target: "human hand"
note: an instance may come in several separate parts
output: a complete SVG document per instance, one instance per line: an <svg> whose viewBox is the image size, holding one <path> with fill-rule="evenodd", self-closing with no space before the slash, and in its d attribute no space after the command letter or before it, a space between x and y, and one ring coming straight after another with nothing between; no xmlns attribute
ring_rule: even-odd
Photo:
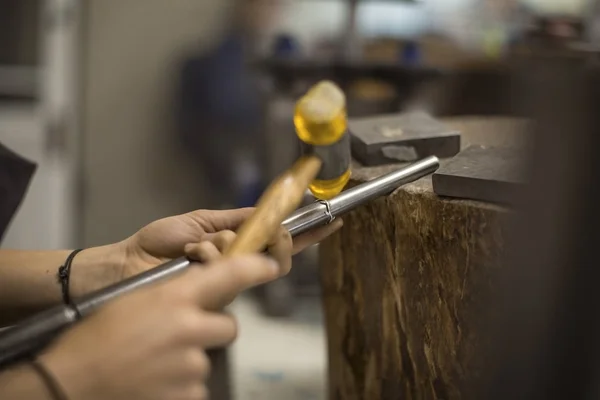
<svg viewBox="0 0 600 400"><path fill-rule="evenodd" d="M258 255L224 259L204 266L192 267L180 276L161 284L137 291L116 300L62 336L40 360L58 380L69 399L104 400L197 400L206 399L208 395L205 383L209 373L210 365L205 353L206 349L225 346L235 339L237 332L235 320L230 316L214 312L226 298L233 298L242 291L277 278L280 274L279 267L272 259Z"/></svg>
<svg viewBox="0 0 600 400"><path fill-rule="evenodd" d="M245 208L223 211L201 210L162 219L151 223L124 241L106 248L106 251L116 253L112 258L120 261L114 262L93 274L89 271L81 271L74 282L81 282L93 275L93 281L76 284L80 292L86 293L117 282L150 269L166 261L186 255L193 259L204 262L213 261L229 246L236 236L234 232L253 212L255 208ZM331 224L292 239L288 232L282 227L276 232L268 246L268 252L281 266L281 275L287 274L291 268L291 256L324 239L340 228L344 223L338 218ZM86 256L84 252L76 258ZM77 269L73 268L75 274Z"/></svg>
<svg viewBox="0 0 600 400"><path fill-rule="evenodd" d="M71 295L77 297L105 287L155 267L162 263L185 255L194 260L205 262L213 261L227 248L236 237L235 232L252 213L255 208L245 208L230 210L199 210L154 221L123 241L109 245L85 250L75 257L71 275ZM292 239L288 232L282 226L274 235L268 246L268 252L280 264L282 277L291 270L291 256L323 240L343 226L343 221L339 218L332 223Z"/></svg>

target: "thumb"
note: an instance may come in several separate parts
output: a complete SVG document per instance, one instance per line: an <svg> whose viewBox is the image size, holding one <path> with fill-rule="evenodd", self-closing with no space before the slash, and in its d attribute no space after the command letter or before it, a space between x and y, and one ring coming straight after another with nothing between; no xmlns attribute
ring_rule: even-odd
<svg viewBox="0 0 600 400"><path fill-rule="evenodd" d="M273 259L262 255L249 255L222 259L214 263L206 265L202 268L193 268L181 277L188 293L201 308L208 310L219 310L228 304L243 291L276 279L280 276L280 267Z"/></svg>

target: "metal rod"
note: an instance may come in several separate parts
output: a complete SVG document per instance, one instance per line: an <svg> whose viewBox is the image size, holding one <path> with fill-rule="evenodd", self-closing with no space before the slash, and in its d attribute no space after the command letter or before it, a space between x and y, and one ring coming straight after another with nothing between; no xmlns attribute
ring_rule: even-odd
<svg viewBox="0 0 600 400"><path fill-rule="evenodd" d="M42 349L59 333L82 318L89 315L111 300L131 291L174 276L190 267L192 263L187 258L182 257L163 264L157 267L79 299L74 306L59 306L25 320L24 322L0 333L0 368L19 360ZM429 157L409 166L349 189L330 201L320 201L298 210L282 223L294 237L329 223L335 218L371 200L390 193L402 185L415 181L435 171L439 166L438 157Z"/></svg>
<svg viewBox="0 0 600 400"><path fill-rule="evenodd" d="M334 216L343 214L357 207L384 195L389 194L401 186L416 180L415 177L422 177L430 174L436 171L439 167L439 158L432 156L412 164L408 166L375 179L345 191L333 199L329 202L331 211Z"/></svg>

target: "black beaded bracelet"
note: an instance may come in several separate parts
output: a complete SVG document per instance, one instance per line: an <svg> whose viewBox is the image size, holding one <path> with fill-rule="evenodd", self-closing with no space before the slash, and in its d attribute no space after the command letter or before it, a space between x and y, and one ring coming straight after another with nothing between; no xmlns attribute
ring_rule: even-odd
<svg viewBox="0 0 600 400"><path fill-rule="evenodd" d="M30 363L33 369L42 380L47 388L51 396L55 400L69 400L58 382L54 377L42 363L36 359L32 359Z"/></svg>
<svg viewBox="0 0 600 400"><path fill-rule="evenodd" d="M71 267L74 257L84 249L77 249L70 253L65 262L59 269L58 272L57 277L62 289L62 293L63 301L66 305L73 305L70 297L70 292L69 288Z"/></svg>

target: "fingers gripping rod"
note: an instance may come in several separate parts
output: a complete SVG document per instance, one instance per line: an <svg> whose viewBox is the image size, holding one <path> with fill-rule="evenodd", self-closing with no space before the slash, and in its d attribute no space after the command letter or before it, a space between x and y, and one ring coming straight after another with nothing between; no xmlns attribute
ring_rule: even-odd
<svg viewBox="0 0 600 400"><path fill-rule="evenodd" d="M0 369L9 365L41 350L62 331L107 303L121 295L177 275L194 264L186 258L182 257L163 264L155 268L79 299L73 307L65 306L55 307L28 319L18 325L0 333ZM409 166L349 189L329 201L319 201L298 210L282 223L294 237L330 223L336 217L344 214L372 200L390 193L402 185L415 181L437 170L439 166L438 157L428 157Z"/></svg>

